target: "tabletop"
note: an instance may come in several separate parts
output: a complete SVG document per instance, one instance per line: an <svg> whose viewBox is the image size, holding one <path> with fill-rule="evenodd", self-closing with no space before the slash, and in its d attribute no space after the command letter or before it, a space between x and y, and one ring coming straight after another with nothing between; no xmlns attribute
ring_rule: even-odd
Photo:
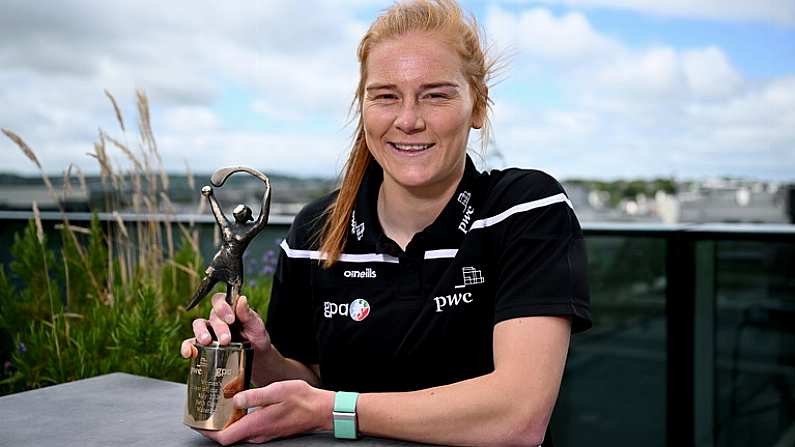
<svg viewBox="0 0 795 447"><path fill-rule="evenodd" d="M115 373L0 397L0 446L57 446L61 447L122 445L127 446L212 446L217 445L181 423L187 392L184 384L170 382L121 373ZM405 446L418 445L392 440L365 437L355 442L336 441L331 432L320 432L273 441L266 445L287 446L338 446L346 444L358 447L383 446Z"/></svg>

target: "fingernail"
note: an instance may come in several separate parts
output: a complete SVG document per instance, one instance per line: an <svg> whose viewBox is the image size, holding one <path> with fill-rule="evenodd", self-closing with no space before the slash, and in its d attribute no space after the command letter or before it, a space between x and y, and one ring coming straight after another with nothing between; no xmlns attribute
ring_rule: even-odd
<svg viewBox="0 0 795 447"><path fill-rule="evenodd" d="M237 408L246 408L246 400L244 395L240 393L238 393L234 397L233 396L234 404Z"/></svg>
<svg viewBox="0 0 795 447"><path fill-rule="evenodd" d="M233 316L228 314L224 317L224 321L228 324L232 324L234 322L234 318Z"/></svg>

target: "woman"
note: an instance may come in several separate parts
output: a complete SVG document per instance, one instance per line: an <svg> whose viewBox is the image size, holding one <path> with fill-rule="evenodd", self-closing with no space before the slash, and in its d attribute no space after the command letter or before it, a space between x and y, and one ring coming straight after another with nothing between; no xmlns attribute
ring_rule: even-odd
<svg viewBox="0 0 795 447"><path fill-rule="evenodd" d="M228 325L239 318L244 336L256 347L252 382L261 387L237 394L235 401L240 408L258 408L227 429L206 435L224 444L245 440L258 442L311 430L334 429L338 438L362 434L450 445L520 444L548 446L547 427L560 385L571 332L590 327L589 299L585 277L585 254L580 228L562 188L554 179L538 171L512 169L479 174L465 152L470 128L488 130L488 78L492 69L483 52L475 22L466 18L453 0L418 0L393 6L374 22L359 46L360 78L356 99L359 115L357 133L340 190L306 207L296 218L281 249L266 326L242 297L234 313L218 293L209 320L194 320L195 341L210 343L210 326L223 344L230 340ZM191 338L183 343L182 354L188 358L194 351Z"/></svg>

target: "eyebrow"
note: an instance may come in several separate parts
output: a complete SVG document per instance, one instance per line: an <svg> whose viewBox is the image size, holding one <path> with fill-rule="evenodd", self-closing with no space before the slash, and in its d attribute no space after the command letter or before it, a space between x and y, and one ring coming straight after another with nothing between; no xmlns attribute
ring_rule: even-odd
<svg viewBox="0 0 795 447"><path fill-rule="evenodd" d="M437 82L422 84L420 87L421 90L425 90L437 88L448 87L458 88L459 87L457 83L442 81L444 82ZM397 89L397 86L394 84L373 84L366 87L365 90L368 91L387 89Z"/></svg>

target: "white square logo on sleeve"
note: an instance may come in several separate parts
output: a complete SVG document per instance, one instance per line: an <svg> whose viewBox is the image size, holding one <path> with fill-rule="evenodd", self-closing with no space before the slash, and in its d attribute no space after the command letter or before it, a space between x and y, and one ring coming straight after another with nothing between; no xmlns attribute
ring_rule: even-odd
<svg viewBox="0 0 795 447"><path fill-rule="evenodd" d="M470 285L482 284L486 282L481 270L471 267L463 267L462 269L463 283L455 286L456 289L463 288Z"/></svg>

